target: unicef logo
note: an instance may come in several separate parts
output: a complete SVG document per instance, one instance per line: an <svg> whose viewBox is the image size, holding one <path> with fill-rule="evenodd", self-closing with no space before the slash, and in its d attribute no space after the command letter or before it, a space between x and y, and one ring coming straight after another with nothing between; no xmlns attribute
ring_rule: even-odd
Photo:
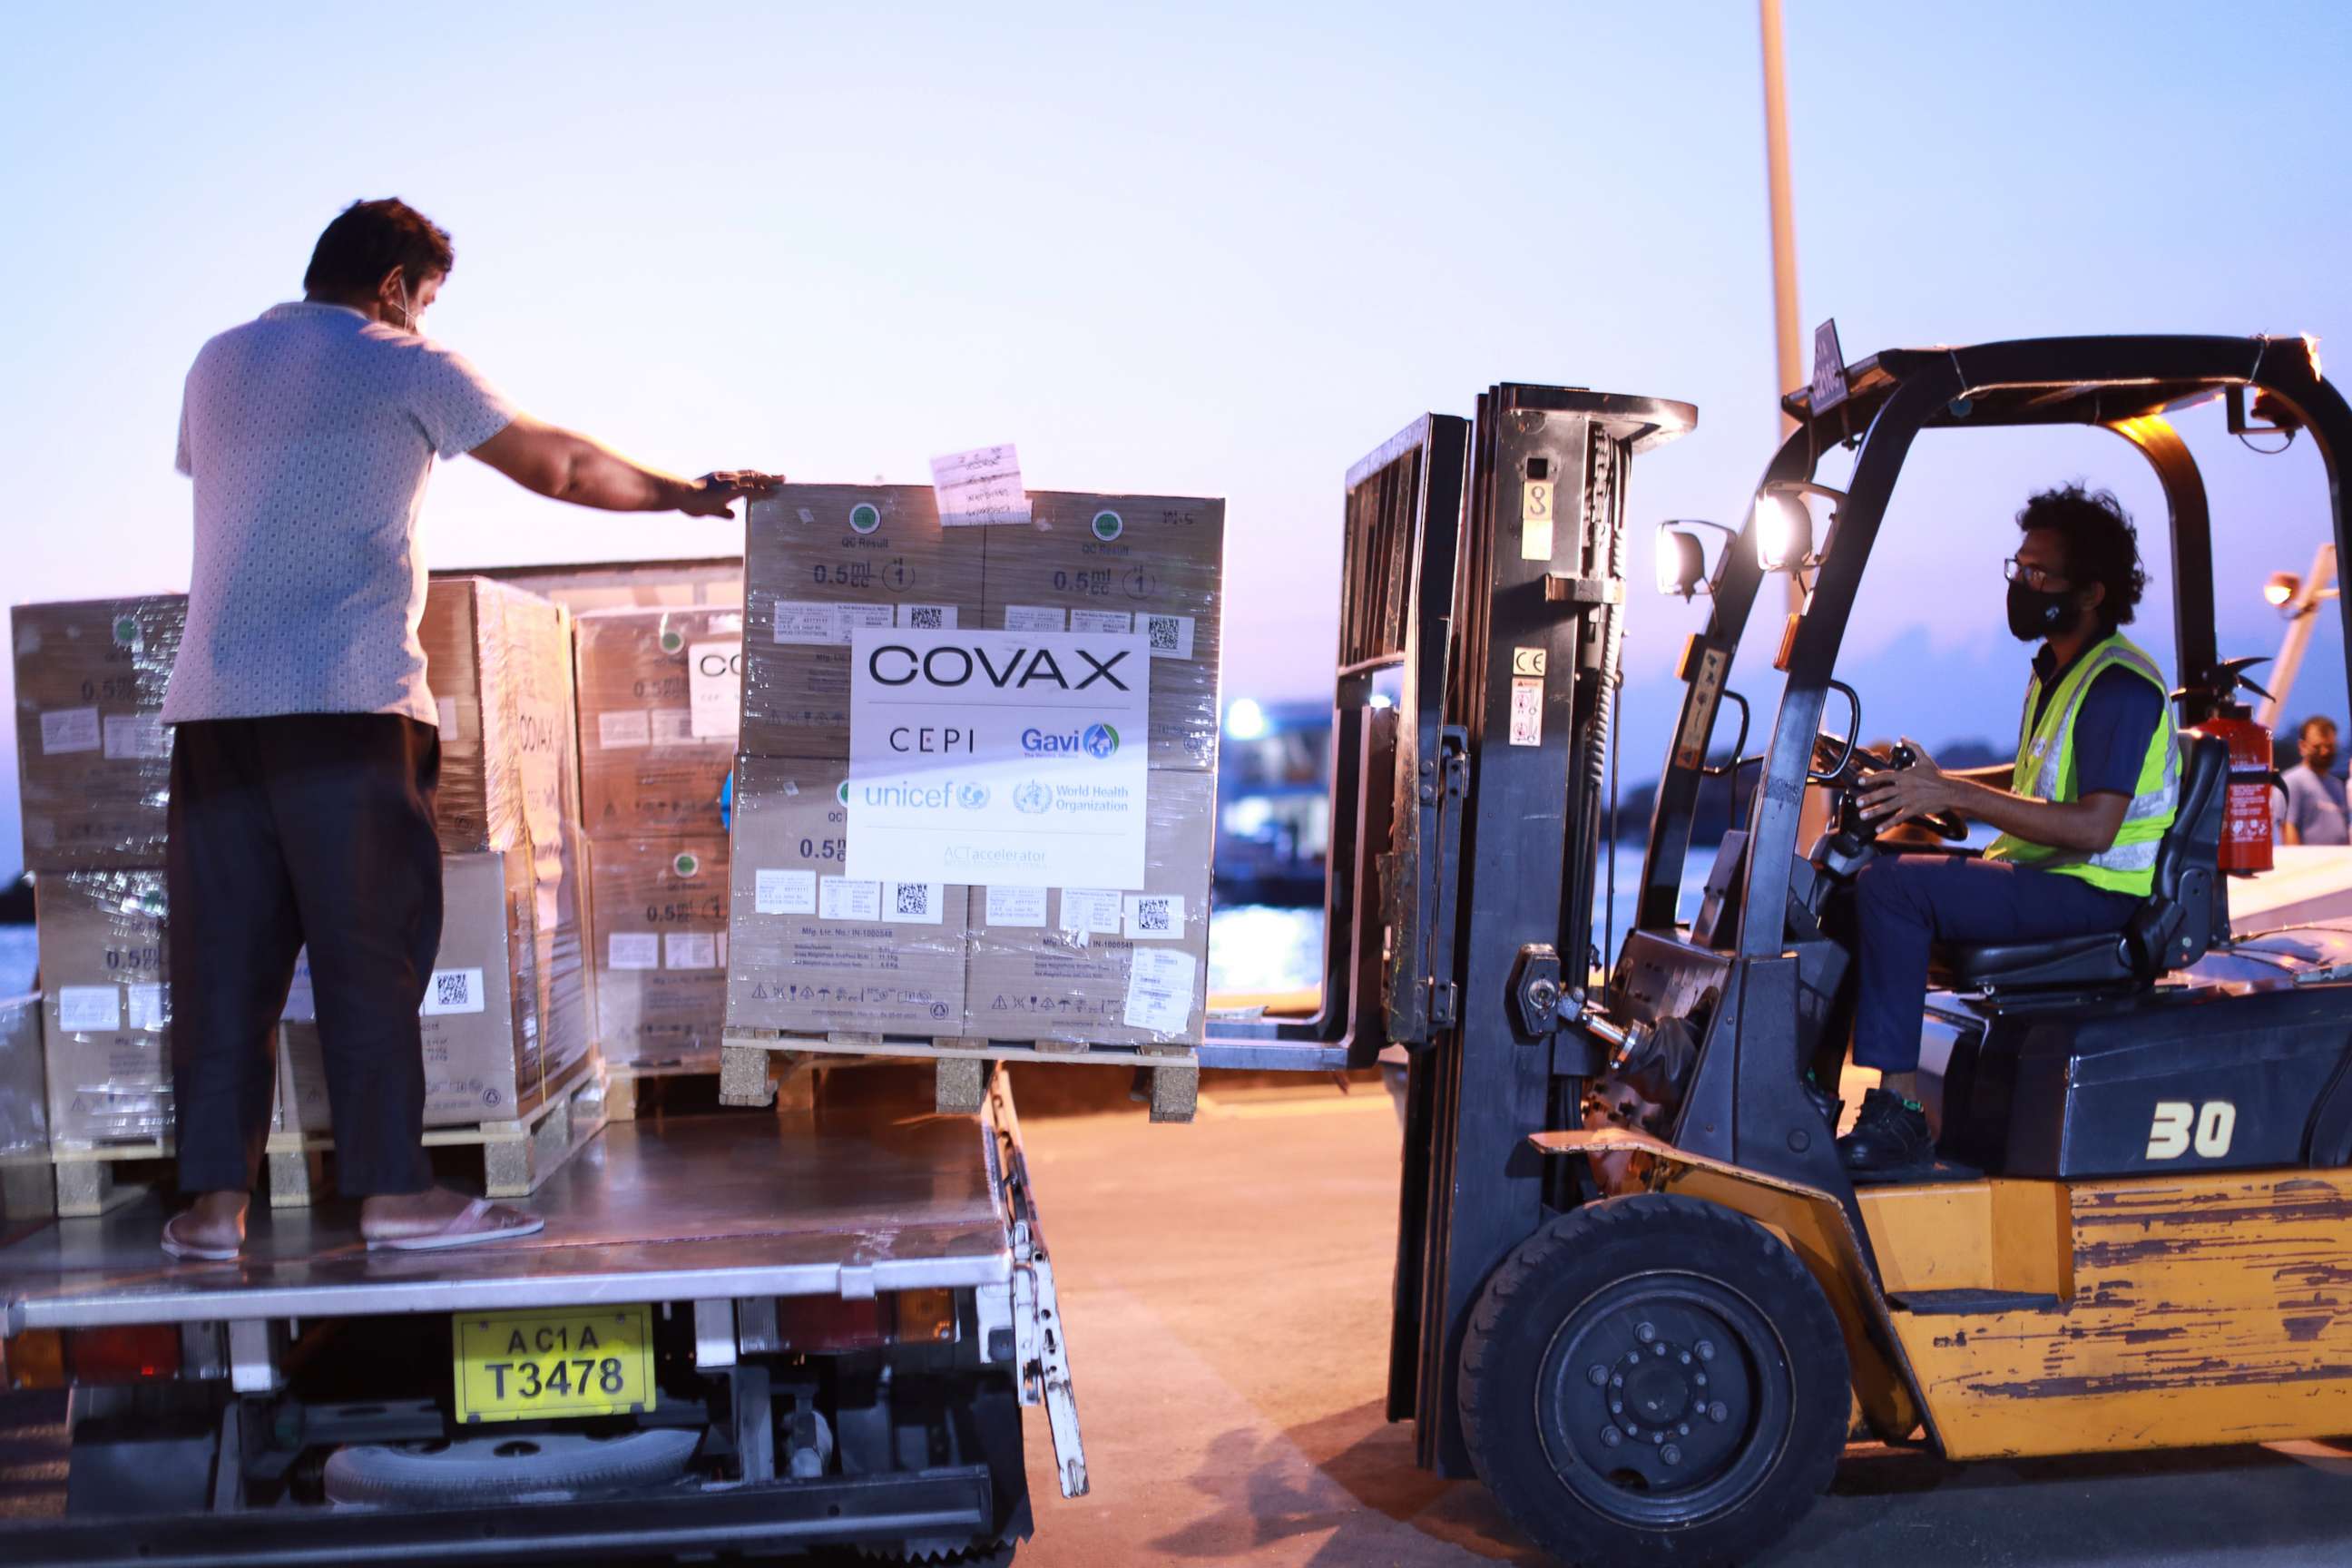
<svg viewBox="0 0 2352 1568"><path fill-rule="evenodd" d="M1104 722L1089 725L1083 734L1081 742L1086 753L1098 760L1108 759L1118 750L1119 737L1115 729Z"/></svg>
<svg viewBox="0 0 2352 1568"><path fill-rule="evenodd" d="M1025 782L1015 788L1013 797L1013 804L1018 811L1027 815L1039 815L1048 810L1052 803L1051 792L1044 783L1034 779Z"/></svg>
<svg viewBox="0 0 2352 1568"><path fill-rule="evenodd" d="M991 797L991 792L985 784L972 783L964 783L957 786L956 798L959 805L969 811L980 811L987 805Z"/></svg>

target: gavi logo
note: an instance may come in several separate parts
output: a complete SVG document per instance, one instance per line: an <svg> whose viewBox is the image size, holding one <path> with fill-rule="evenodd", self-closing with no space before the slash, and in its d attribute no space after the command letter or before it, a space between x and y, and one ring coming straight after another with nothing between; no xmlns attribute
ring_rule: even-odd
<svg viewBox="0 0 2352 1568"><path fill-rule="evenodd" d="M1077 730L1053 731L1032 728L1023 731L1020 742L1024 754L1032 756L1087 756L1104 761L1117 753L1121 741L1116 729L1108 723L1097 722Z"/></svg>

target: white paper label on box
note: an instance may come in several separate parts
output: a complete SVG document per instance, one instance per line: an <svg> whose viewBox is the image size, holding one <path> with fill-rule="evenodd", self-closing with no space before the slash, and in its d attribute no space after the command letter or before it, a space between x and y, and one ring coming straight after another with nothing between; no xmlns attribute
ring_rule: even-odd
<svg viewBox="0 0 2352 1568"><path fill-rule="evenodd" d="M1151 658L1158 658L1192 659L1194 656L1194 618L1190 616L1150 614L1139 615L1139 629L1146 637Z"/></svg>
<svg viewBox="0 0 2352 1568"><path fill-rule="evenodd" d="M1520 555L1523 560L1549 561L1553 553L1555 488L1550 480L1531 480L1523 481L1521 517L1522 529Z"/></svg>
<svg viewBox="0 0 2352 1568"><path fill-rule="evenodd" d="M899 627L920 630L952 630L958 628L957 611L954 605L900 605L896 609L895 625Z"/></svg>
<svg viewBox="0 0 2352 1568"><path fill-rule="evenodd" d="M293 976L287 1003L282 1016L294 1021L312 1021L316 1016L314 992L306 946L298 951Z"/></svg>
<svg viewBox="0 0 2352 1568"><path fill-rule="evenodd" d="M817 904L816 873L811 869L761 868L755 869L755 911L760 914L782 915L815 913Z"/></svg>
<svg viewBox="0 0 2352 1568"><path fill-rule="evenodd" d="M1176 949L1139 948L1134 951L1122 1021L1127 1026L1144 1029L1159 1035L1177 1035L1187 1031L1191 1019L1198 962L1192 953Z"/></svg>
<svg viewBox="0 0 2352 1568"><path fill-rule="evenodd" d="M733 739L740 731L742 651L740 640L695 644L688 648L690 735L696 739Z"/></svg>
<svg viewBox="0 0 2352 1568"><path fill-rule="evenodd" d="M875 880L1047 887L1078 884L1139 891L1144 882L1150 662L1142 638L1133 635L861 629L852 642L851 763L847 792L848 873Z"/></svg>
<svg viewBox="0 0 2352 1568"><path fill-rule="evenodd" d="M1008 631L1029 632L1060 632L1067 629L1067 613L1060 606L1007 605L1003 613L1003 629Z"/></svg>
<svg viewBox="0 0 2352 1568"><path fill-rule="evenodd" d="M1181 895L1129 895L1123 901L1123 935L1129 940L1181 940L1185 933L1185 901Z"/></svg>
<svg viewBox="0 0 2352 1568"><path fill-rule="evenodd" d="M887 605L841 604L834 605L835 642L842 645L849 645L855 632L862 628L892 628L896 624L894 606Z"/></svg>
<svg viewBox="0 0 2352 1568"><path fill-rule="evenodd" d="M881 885L881 919L897 923L942 924L945 902L944 885L937 883L886 882Z"/></svg>
<svg viewBox="0 0 2352 1568"><path fill-rule="evenodd" d="M487 1004L484 984L484 972L478 968L434 971L419 1015L426 1016L485 1012Z"/></svg>
<svg viewBox="0 0 2352 1568"><path fill-rule="evenodd" d="M1536 678L1515 678L1512 682L1508 727L1508 743L1517 746L1533 746L1541 744L1543 680Z"/></svg>
<svg viewBox="0 0 2352 1568"><path fill-rule="evenodd" d="M98 710L94 707L44 711L39 716L43 754L58 754L98 751L101 744L101 733Z"/></svg>
<svg viewBox="0 0 2352 1568"><path fill-rule="evenodd" d="M612 932L609 938L607 967L613 970L650 970L660 966L660 944L658 935L651 932Z"/></svg>
<svg viewBox="0 0 2352 1568"><path fill-rule="evenodd" d="M829 602L777 601L773 606L773 640L777 645L832 646L843 640L839 622L835 613L837 606Z"/></svg>
<svg viewBox="0 0 2352 1568"><path fill-rule="evenodd" d="M696 744L698 738L694 728L694 711L689 709L663 708L647 710L650 744L656 746Z"/></svg>
<svg viewBox="0 0 2352 1568"><path fill-rule="evenodd" d="M601 749L643 748L650 744L650 722L647 711L641 710L603 711L598 718L598 743Z"/></svg>
<svg viewBox="0 0 2352 1568"><path fill-rule="evenodd" d="M1011 443L933 458L930 464L940 523L944 527L1032 521L1032 510L1024 492L1016 449Z"/></svg>
<svg viewBox="0 0 2352 1568"><path fill-rule="evenodd" d="M1134 631L1132 612L1121 610L1105 610L1079 607L1070 610L1070 630L1075 633L1123 635Z"/></svg>
<svg viewBox="0 0 2352 1568"><path fill-rule="evenodd" d="M103 749L105 756L110 760L168 759L171 753L170 734L158 715L109 715L103 719Z"/></svg>
<svg viewBox="0 0 2352 1568"><path fill-rule="evenodd" d="M716 955L719 967L725 968L728 962L728 933L721 931L716 933Z"/></svg>
<svg viewBox="0 0 2352 1568"><path fill-rule="evenodd" d="M667 932L663 934L663 955L666 967L672 969L710 970L718 967L717 949L713 932Z"/></svg>
<svg viewBox="0 0 2352 1568"><path fill-rule="evenodd" d="M82 986L62 986L58 988L59 1027L65 1033L95 1033L114 1032L121 1027L121 989L113 984Z"/></svg>
<svg viewBox="0 0 2352 1568"><path fill-rule="evenodd" d="M1041 888L992 886L986 889L985 919L988 925L1022 928L1044 928L1047 916L1048 890Z"/></svg>
<svg viewBox="0 0 2352 1568"><path fill-rule="evenodd" d="M169 1026L169 987L160 982L126 984L128 1028L136 1031L160 1031Z"/></svg>
<svg viewBox="0 0 2352 1568"><path fill-rule="evenodd" d="M820 918L828 921L874 921L879 918L881 904L879 882L872 880L854 880L846 877L821 877L817 912Z"/></svg>
<svg viewBox="0 0 2352 1568"><path fill-rule="evenodd" d="M1122 930L1121 897L1117 889L1066 888L1061 890L1058 930L1080 935L1118 936Z"/></svg>
<svg viewBox="0 0 2352 1568"><path fill-rule="evenodd" d="M450 697L436 698L437 732L444 743L457 739L458 724L458 710L457 699Z"/></svg>

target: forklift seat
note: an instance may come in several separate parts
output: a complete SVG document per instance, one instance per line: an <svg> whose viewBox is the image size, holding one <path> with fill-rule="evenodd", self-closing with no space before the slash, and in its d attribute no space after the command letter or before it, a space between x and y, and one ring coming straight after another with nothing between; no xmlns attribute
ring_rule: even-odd
<svg viewBox="0 0 2352 1568"><path fill-rule="evenodd" d="M2226 936L2226 905L2221 894L2218 858L2228 771L2227 746L2217 738L2184 736L2176 818L2158 842L2152 890L2122 932L2072 936L2031 942L1939 945L1935 953L1936 978L1946 988L1961 991L2083 987L2134 989L2152 985L2164 973L2198 961L2218 937Z"/></svg>

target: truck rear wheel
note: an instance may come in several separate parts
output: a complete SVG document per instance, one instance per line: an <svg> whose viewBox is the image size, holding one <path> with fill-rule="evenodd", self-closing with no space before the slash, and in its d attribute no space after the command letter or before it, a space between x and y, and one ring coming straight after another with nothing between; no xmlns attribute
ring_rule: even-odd
<svg viewBox="0 0 2352 1568"><path fill-rule="evenodd" d="M1820 1288L1787 1247L1759 1224L1712 1204L1662 1194L1598 1202L1554 1220L1519 1247L1491 1277L1472 1316L1461 1353L1460 1413L1475 1468L1516 1522L1560 1561L1600 1568L1665 1561L1699 1568L1745 1562L1795 1523L1829 1482L1843 1446L1850 1405L1848 1364L1837 1321Z"/></svg>

